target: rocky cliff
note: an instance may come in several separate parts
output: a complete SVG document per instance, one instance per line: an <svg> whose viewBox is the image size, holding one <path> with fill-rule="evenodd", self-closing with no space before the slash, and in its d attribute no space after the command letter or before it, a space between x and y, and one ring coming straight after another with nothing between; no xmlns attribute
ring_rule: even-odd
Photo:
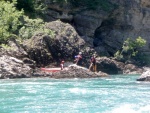
<svg viewBox="0 0 150 113"><path fill-rule="evenodd" d="M73 62L74 58L80 51L83 55L83 62L82 66L89 68L89 61L90 57L93 53L97 55L97 72L103 72L109 74L140 74L145 71L142 67L138 67L138 62L132 61L124 62L126 63L116 61L113 57L98 57L101 56L113 56L114 53L121 48L123 43L125 39L130 38L134 39L140 36L148 41L147 42L146 46L141 50L148 55L150 55L150 41L149 37L150 25L150 1L146 0L112 0L114 1L105 0L103 4L97 6L97 8L90 7L83 4L80 6L74 6L70 3L66 3L60 4L53 2L48 2L52 0L50 0L45 4L48 4L48 8L46 18L48 22L45 27L53 31L54 33L52 36L41 33L36 34L29 39L22 42L19 42L13 38L9 40L8 47L0 47L0 78L13 78L32 77L47 76L51 76L50 74L46 74L39 71L37 67L42 67L49 66L47 67L59 66L61 60L69 61ZM61 71L60 73L56 73L56 77L61 78L63 73L65 78L68 74L72 75L68 77L75 77L78 75L83 75L82 73L88 74L94 77L98 77L102 76L102 73L96 74L90 72L86 70L81 70L74 68L70 68L70 72L68 71ZM81 77L86 77L84 76L78 76ZM145 57L145 55L142 56Z"/></svg>
<svg viewBox="0 0 150 113"><path fill-rule="evenodd" d="M147 43L145 47L143 47L142 51L148 55L150 55L150 40L149 36L150 32L150 1L148 0L107 0L107 5L105 2L105 10L102 6L98 6L95 10L91 9L83 5L76 7L72 7L74 6L70 3L60 3L60 4L52 2L46 2L46 4L48 4L47 16L46 20L51 21L59 19L65 22L71 23L75 28L79 34L79 35L87 37L93 38L93 46L95 46L95 49L99 55L113 56L115 52L121 48L124 40L128 38L136 39L139 35L140 36L145 39L146 39ZM106 10L106 8L109 8L109 10Z"/></svg>

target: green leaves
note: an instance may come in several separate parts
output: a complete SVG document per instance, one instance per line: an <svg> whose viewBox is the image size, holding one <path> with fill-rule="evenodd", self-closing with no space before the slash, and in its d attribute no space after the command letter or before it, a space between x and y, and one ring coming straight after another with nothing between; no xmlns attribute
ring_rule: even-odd
<svg viewBox="0 0 150 113"><path fill-rule="evenodd" d="M142 47L146 44L146 40L142 39L142 37L138 37L135 42L135 45L138 47Z"/></svg>
<svg viewBox="0 0 150 113"><path fill-rule="evenodd" d="M16 1L14 0L13 1L13 3L2 1L0 1L0 43L5 42L11 34L12 34L19 28L17 27L21 25L21 24L20 20L19 20L23 14L23 11L17 11L14 5L15 5Z"/></svg>
<svg viewBox="0 0 150 113"><path fill-rule="evenodd" d="M9 2L9 0L7 2L4 0L5 1L0 1L0 44L3 43L4 43L14 34L18 35L23 39L31 38L35 33L42 33L50 35L54 35L54 34L51 30L44 28L45 24L42 19L36 18L38 19L29 19L29 17L28 16L24 16L24 10L18 11L15 6L17 4L16 0L14 0L11 2ZM33 4L36 0L32 0ZM28 0L26 2L30 1L30 2L32 1ZM39 7L42 7L40 4Z"/></svg>
<svg viewBox="0 0 150 113"><path fill-rule="evenodd" d="M137 37L136 40L133 40L129 38L125 41L123 47L122 46L123 50L124 51L132 51L132 54L130 55L134 56L138 53L137 49L144 46L146 44L146 40L142 39L139 35L138 39Z"/></svg>
<svg viewBox="0 0 150 113"><path fill-rule="evenodd" d="M27 39L31 38L34 34L41 33L42 33L52 36L54 34L51 30L44 27L45 26L45 22L42 21L44 20L37 18L39 19L30 19L26 16L24 16L24 20L25 22L23 26L19 31L19 37L21 37L23 39Z"/></svg>
<svg viewBox="0 0 150 113"><path fill-rule="evenodd" d="M137 40L130 39L132 38L127 38L127 40L125 40L122 47L122 51L121 52L119 51L116 52L114 56L118 59L123 59L125 56L126 55L128 59L137 55L138 53L139 48L143 47L146 43L146 40L142 38L139 36L139 37L135 39Z"/></svg>

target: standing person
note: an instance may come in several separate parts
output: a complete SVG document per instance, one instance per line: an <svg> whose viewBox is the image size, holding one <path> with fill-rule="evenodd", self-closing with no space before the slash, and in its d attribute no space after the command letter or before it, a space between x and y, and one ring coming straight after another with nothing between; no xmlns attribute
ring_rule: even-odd
<svg viewBox="0 0 150 113"><path fill-rule="evenodd" d="M76 56L75 55L75 60L74 60L76 65L81 65L82 61L82 52L78 52L80 53Z"/></svg>
<svg viewBox="0 0 150 113"><path fill-rule="evenodd" d="M62 71L64 68L64 60L62 60L60 66Z"/></svg>
<svg viewBox="0 0 150 113"><path fill-rule="evenodd" d="M90 64L89 69L90 71L93 66L93 71L96 72L97 71L96 60L96 56L97 55L93 54L90 60Z"/></svg>

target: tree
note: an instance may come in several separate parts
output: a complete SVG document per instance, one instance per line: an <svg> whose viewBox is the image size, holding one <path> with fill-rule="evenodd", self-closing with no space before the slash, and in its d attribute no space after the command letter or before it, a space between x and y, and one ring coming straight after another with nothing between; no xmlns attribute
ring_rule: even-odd
<svg viewBox="0 0 150 113"><path fill-rule="evenodd" d="M18 28L21 24L20 18L22 17L23 13L23 11L20 11L16 10L15 3L16 5L16 0L12 0L14 1L11 4L8 0L7 2L5 1L0 1L0 43L4 43L11 35L15 33Z"/></svg>

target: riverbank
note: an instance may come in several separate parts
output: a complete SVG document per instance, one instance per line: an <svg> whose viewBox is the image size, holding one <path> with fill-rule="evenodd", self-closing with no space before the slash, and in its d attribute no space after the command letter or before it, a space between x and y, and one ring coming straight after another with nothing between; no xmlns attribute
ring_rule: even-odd
<svg viewBox="0 0 150 113"><path fill-rule="evenodd" d="M86 78L88 74L89 75L91 75L87 78L96 77L100 77L104 75L117 74L141 74L146 71L145 70L142 66L139 65L139 63L133 60L128 61L124 62L118 61L111 57L100 56L96 51L91 42L94 40L89 38L90 41L87 41L88 37L82 37L78 35L78 34L73 27L73 26L64 23L60 21L55 21L47 24L46 27L57 33L53 36L55 37L50 37L50 36L42 33L38 33L33 36L32 38L24 40L21 41L12 37L8 42L7 46L1 46L0 51L0 77L1 79L10 78L19 78L42 77L49 76L56 78L54 77L61 78L75 78L79 76L80 74L79 78ZM47 67L49 68L54 67L58 67L60 66L60 62L63 58L65 60L65 64L70 61L73 65L74 57L74 56L78 54L81 50L83 57L83 63L82 67L88 68L90 64L90 58L92 54L96 54L97 66L97 74L88 71L83 69L79 68L73 70L70 67L68 71L61 71L57 73L55 73L55 76L51 76L53 74L49 73L45 73L40 71L41 66L42 67Z"/></svg>
<svg viewBox="0 0 150 113"><path fill-rule="evenodd" d="M71 62L67 64L67 60L65 63L65 69L59 72L55 73L46 73L40 70L39 66L38 68L36 62L31 59L27 58L25 58L28 55L24 55L24 58L23 55L21 53L22 57L17 53L20 53L20 51L15 51L15 54L15 55L14 56L14 50L6 50L3 48L1 48L0 63L0 70L1 74L0 78L2 79L9 78L22 78L41 77L47 77L47 76L55 78L74 78L78 77L81 78L88 78L97 77L106 76L110 74L110 72L113 73L117 74L123 72L127 72L127 71L123 70L120 70L124 68L121 68L121 66L128 67L126 66L128 65L124 66L124 64L123 63L117 62L116 61L105 57L99 58L97 58L97 70L98 70L96 74L93 72L88 70L88 68L84 68L76 65L69 65L74 63L71 63ZM142 73L143 70L139 68L134 68L137 67L131 64L129 65L133 68L129 68L128 71L131 74L135 73L136 74ZM56 65L52 65L52 64L48 66L45 67L56 67ZM15 57L15 56L16 55L20 56L20 59ZM123 65L121 65L117 67L117 64L120 64L119 63ZM102 67L104 68L100 68L100 66ZM104 69L105 66L105 71ZM115 71L112 71L113 70ZM90 76L87 76L88 75Z"/></svg>

